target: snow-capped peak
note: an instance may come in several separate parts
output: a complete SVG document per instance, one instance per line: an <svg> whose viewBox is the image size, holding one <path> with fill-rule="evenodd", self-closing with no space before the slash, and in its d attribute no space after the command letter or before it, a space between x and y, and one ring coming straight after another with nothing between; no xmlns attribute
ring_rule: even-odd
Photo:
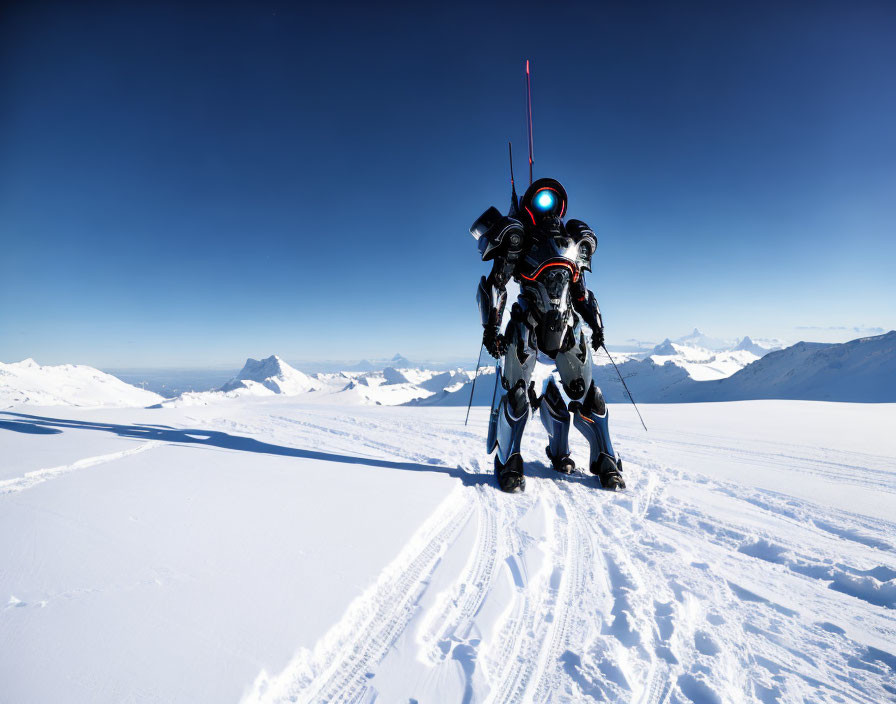
<svg viewBox="0 0 896 704"><path fill-rule="evenodd" d="M768 343L764 344L757 341L752 340L749 336L745 336L737 345L734 349L736 351L745 351L750 352L760 357L762 357L769 352L781 348L781 346L773 343Z"/></svg>
<svg viewBox="0 0 896 704"><path fill-rule="evenodd" d="M652 354L666 356L676 355L679 352L669 338L666 338L663 342L654 347Z"/></svg>
<svg viewBox="0 0 896 704"><path fill-rule="evenodd" d="M287 394L294 394L303 393L310 390L314 387L314 382L309 376L295 369L275 354L261 360L249 358L240 372L218 390L225 392L250 388L255 384L260 384L274 393Z"/></svg>

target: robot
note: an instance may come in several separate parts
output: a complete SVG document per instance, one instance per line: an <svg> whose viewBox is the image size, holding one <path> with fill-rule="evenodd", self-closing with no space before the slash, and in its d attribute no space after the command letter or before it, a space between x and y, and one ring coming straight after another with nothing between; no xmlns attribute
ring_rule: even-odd
<svg viewBox="0 0 896 704"><path fill-rule="evenodd" d="M567 207L567 192L555 179L544 178L533 181L519 202L513 197L509 216L491 206L469 229L475 238L483 261L492 262L491 273L479 281L477 296L483 328L483 344L492 357L503 360L499 370L503 393L493 406L488 445L489 452L496 448L495 471L499 487L506 492L524 492L525 478L520 446L531 408L538 410L550 441L545 451L555 471L569 475L577 468L570 456L568 439L570 419L590 443L589 468L606 490L625 489L621 461L612 448L608 424L608 410L600 389L594 382L591 349L598 350L604 343L602 317L594 294L585 286L584 271L591 271L591 259L598 244L593 230L580 220L563 220ZM557 386L553 373L545 382L540 396L536 394L531 377L538 358L555 364L563 389ZM512 307L506 332L500 329L507 298L506 284L513 279L520 285L520 295ZM587 345L582 323L591 329L591 348Z"/></svg>

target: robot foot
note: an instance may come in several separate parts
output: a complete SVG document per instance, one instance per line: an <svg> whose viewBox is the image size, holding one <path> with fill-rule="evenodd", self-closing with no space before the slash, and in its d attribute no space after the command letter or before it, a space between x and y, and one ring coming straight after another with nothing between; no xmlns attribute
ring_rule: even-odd
<svg viewBox="0 0 896 704"><path fill-rule="evenodd" d="M545 448L547 456L551 463L554 470L563 474L571 474L575 471L576 467L574 462L571 458L569 454L563 455L556 457L552 456L550 452L550 446Z"/></svg>
<svg viewBox="0 0 896 704"><path fill-rule="evenodd" d="M496 455L495 460L495 472L499 486L502 491L510 493L517 493L525 491L525 478L523 472L523 464L521 456L518 452L509 457L507 463L502 465Z"/></svg>
<svg viewBox="0 0 896 704"><path fill-rule="evenodd" d="M601 453L598 459L592 463L590 470L592 473L598 475L602 488L609 490L625 489L626 485L621 475L621 460L618 464L615 460L605 453Z"/></svg>

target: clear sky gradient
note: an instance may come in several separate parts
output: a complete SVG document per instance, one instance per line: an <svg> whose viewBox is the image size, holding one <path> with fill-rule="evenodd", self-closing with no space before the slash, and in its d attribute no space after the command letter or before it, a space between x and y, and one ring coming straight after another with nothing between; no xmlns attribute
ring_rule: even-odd
<svg viewBox="0 0 896 704"><path fill-rule="evenodd" d="M475 358L480 331L474 296L482 265L467 227L490 204L506 209L509 195L506 142L514 140L518 180L525 180L524 61L533 65L536 176L557 177L570 191L569 215L592 223L600 237L594 272L587 280L602 305L610 345L682 335L696 326L718 337L846 340L874 328L896 328L896 129L896 5L861 1L829 3L524 3L487 7L476 4L210 3L6 3L0 17L0 359L106 366L239 365L245 357L276 353L290 360L353 359L402 353L410 358Z"/></svg>

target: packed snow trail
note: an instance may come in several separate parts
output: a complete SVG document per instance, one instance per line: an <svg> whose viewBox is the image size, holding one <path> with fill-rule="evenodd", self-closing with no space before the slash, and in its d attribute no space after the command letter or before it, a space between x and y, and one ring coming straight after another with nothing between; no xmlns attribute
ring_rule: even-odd
<svg viewBox="0 0 896 704"><path fill-rule="evenodd" d="M0 494L22 491L59 476L67 473L115 461L153 448L160 444L155 441L146 441L124 450L104 455L80 459L70 464L32 471L19 477L0 481Z"/></svg>
<svg viewBox="0 0 896 704"><path fill-rule="evenodd" d="M459 485L372 589L359 599L313 652L302 651L282 673L262 673L245 701L437 701L530 702L587 700L629 702L882 702L896 698L896 523L829 507L770 488L754 488L663 463L656 447L689 439L648 442L627 422L617 435L630 490L615 494L600 491L591 475L559 476L539 461L545 438L533 422L525 446L529 482L525 494L508 496L496 491L492 480ZM315 414L275 420L294 433L298 426L310 434L297 442L345 443L357 452L381 453L461 468L477 479L490 476L490 463L482 451L479 430L415 420L414 414L379 419L373 412L360 418L315 419ZM837 481L843 466L865 461L850 477L854 482L893 497L896 485L891 456L856 457L817 448L801 456L792 446L785 455L757 440L752 449L727 447L718 440L691 450L721 460L774 464L821 481ZM441 563L461 563L437 586ZM471 521L474 538L465 542L458 538ZM418 448L445 448L438 460ZM585 457L583 443L576 443L573 456Z"/></svg>
<svg viewBox="0 0 896 704"><path fill-rule="evenodd" d="M523 444L528 480L525 494L499 493L483 445L485 410L475 408L468 428L457 408L336 407L279 399L243 399L206 407L89 411L7 413L0 448L12 461L0 492L0 588L9 587L0 610L0 681L21 700L105 701L122 700L286 702L621 702L643 704L896 701L896 447L888 434L896 418L896 406L779 402L646 406L650 436L645 436L631 408L611 406L613 441L625 460L626 492L604 493L590 474L558 475L546 464L544 429L533 418ZM586 458L586 443L574 433L573 458ZM23 425L59 432L45 435L15 431Z"/></svg>

